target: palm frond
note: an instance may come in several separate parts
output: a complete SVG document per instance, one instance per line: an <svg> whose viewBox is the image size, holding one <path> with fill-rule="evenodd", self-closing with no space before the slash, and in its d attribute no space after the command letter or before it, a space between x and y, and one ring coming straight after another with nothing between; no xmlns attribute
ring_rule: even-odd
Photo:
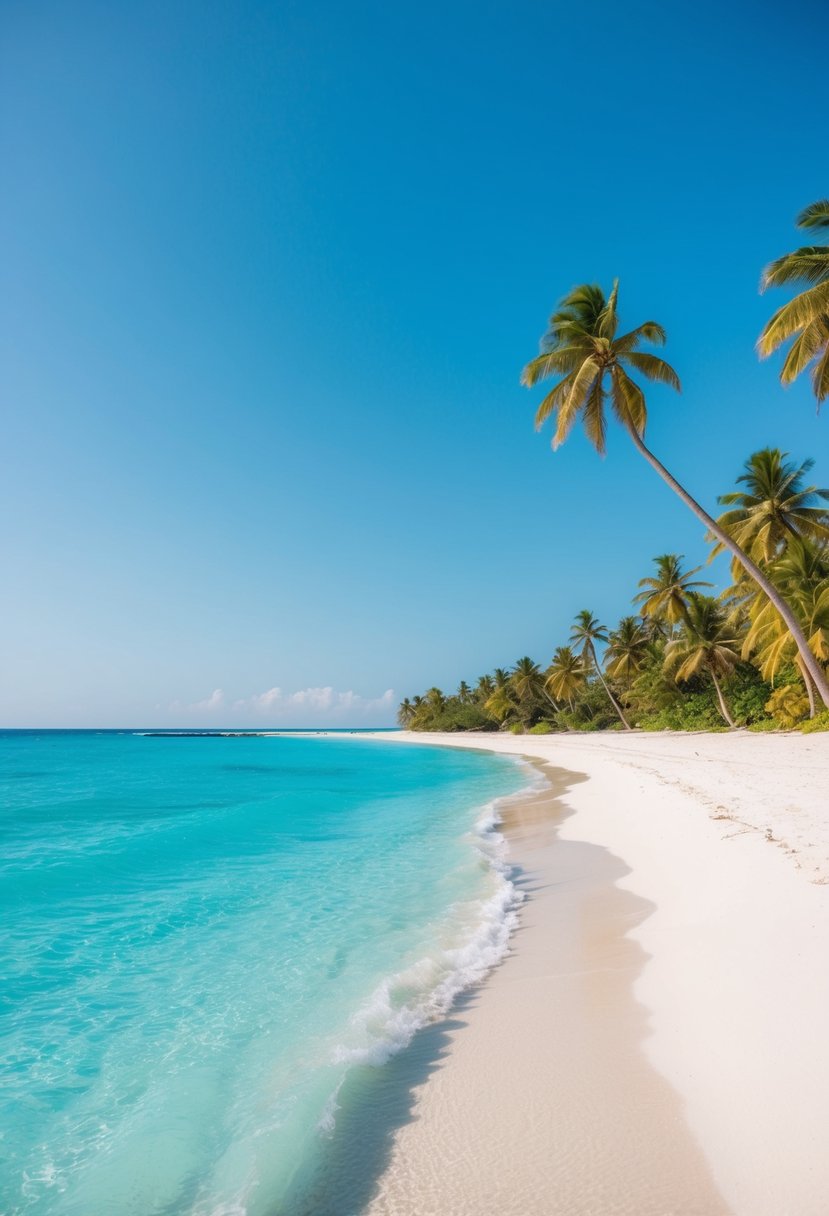
<svg viewBox="0 0 829 1216"><path fill-rule="evenodd" d="M759 338L757 345L761 357L766 357L779 347L785 340L815 321L826 317L829 312L829 280L808 289L797 296L777 311L768 323Z"/></svg>
<svg viewBox="0 0 829 1216"><path fill-rule="evenodd" d="M614 412L619 421L624 425L632 425L640 435L644 434L647 418L647 413L644 396L641 389L627 375L623 368L617 364L612 371L612 388L611 399Z"/></svg>
<svg viewBox="0 0 829 1216"><path fill-rule="evenodd" d="M573 377L572 384L567 398L558 406L557 423L552 446L556 449L564 443L592 386L600 371L592 358L586 358Z"/></svg>
<svg viewBox="0 0 829 1216"><path fill-rule="evenodd" d="M816 365L812 375L812 385L819 409L821 404L829 395L829 344Z"/></svg>
<svg viewBox="0 0 829 1216"><path fill-rule="evenodd" d="M653 381L667 384L679 392L681 387L678 375L672 367L664 360L651 354L640 352L629 352L626 356L626 361L648 379Z"/></svg>
<svg viewBox="0 0 829 1216"><path fill-rule="evenodd" d="M763 270L760 287L762 292L770 287L781 286L799 282L818 283L829 278L829 246L804 246L775 260Z"/></svg>
<svg viewBox="0 0 829 1216"><path fill-rule="evenodd" d="M822 199L808 206L797 216L796 225L801 228L818 228L829 227L829 199Z"/></svg>

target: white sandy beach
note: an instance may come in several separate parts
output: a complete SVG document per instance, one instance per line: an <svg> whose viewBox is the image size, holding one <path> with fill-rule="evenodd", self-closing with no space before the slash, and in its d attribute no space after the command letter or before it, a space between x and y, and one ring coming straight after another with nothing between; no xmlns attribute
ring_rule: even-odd
<svg viewBox="0 0 829 1216"><path fill-rule="evenodd" d="M450 1036L450 1049L417 1094L415 1117L397 1130L391 1161L369 1210L375 1216L523 1214L527 1216L715 1216L826 1216L829 1201L829 736L736 734L716 735L605 734L600 736L380 735L391 742L470 747L533 757L546 763L554 797L531 804L506 829L528 893L511 955L464 1007Z"/></svg>

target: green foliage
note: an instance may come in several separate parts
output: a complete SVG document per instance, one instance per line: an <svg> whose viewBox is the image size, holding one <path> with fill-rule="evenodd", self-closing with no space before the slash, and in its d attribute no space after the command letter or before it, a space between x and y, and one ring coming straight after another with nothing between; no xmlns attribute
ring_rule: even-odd
<svg viewBox="0 0 829 1216"><path fill-rule="evenodd" d="M542 721L537 723L529 729L528 733L535 735L545 735L553 732L553 727L549 721Z"/></svg>
<svg viewBox="0 0 829 1216"><path fill-rule="evenodd" d="M750 724L747 729L753 732L773 732L779 730L777 723L771 718L767 717Z"/></svg>
<svg viewBox="0 0 829 1216"><path fill-rule="evenodd" d="M704 690L688 693L681 697L670 705L650 714L643 715L638 725L645 730L708 731L722 729L723 724L721 715L717 706L713 690L707 686Z"/></svg>
<svg viewBox="0 0 829 1216"><path fill-rule="evenodd" d="M800 729L802 733L807 734L826 731L829 731L829 710L824 710L814 716L815 717L806 721L801 724Z"/></svg>
<svg viewBox="0 0 829 1216"><path fill-rule="evenodd" d="M773 692L766 703L765 708L779 726L785 729L792 729L808 716L810 707L807 695L802 686L791 684L777 689Z"/></svg>
<svg viewBox="0 0 829 1216"><path fill-rule="evenodd" d="M509 724L508 728L511 733L515 735L522 734L524 733L524 728L521 722L514 722Z"/></svg>

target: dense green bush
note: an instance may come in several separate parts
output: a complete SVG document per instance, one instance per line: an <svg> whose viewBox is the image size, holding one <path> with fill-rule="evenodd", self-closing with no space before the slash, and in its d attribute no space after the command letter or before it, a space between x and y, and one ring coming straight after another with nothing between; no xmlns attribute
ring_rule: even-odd
<svg viewBox="0 0 829 1216"><path fill-rule="evenodd" d="M514 722L509 724L508 728L511 733L515 735L522 734L524 733L524 728L521 722Z"/></svg>
<svg viewBox="0 0 829 1216"><path fill-rule="evenodd" d="M815 717L806 721L801 724L800 729L802 733L807 734L824 731L829 731L829 709L825 709L815 715Z"/></svg>
<svg viewBox="0 0 829 1216"><path fill-rule="evenodd" d="M553 732L553 727L549 721L540 721L530 728L528 733L535 735L545 735Z"/></svg>
<svg viewBox="0 0 829 1216"><path fill-rule="evenodd" d="M808 717L810 707L808 697L802 685L791 684L775 689L766 703L765 708L779 726L785 729L793 729L802 721Z"/></svg>
<svg viewBox="0 0 829 1216"><path fill-rule="evenodd" d="M448 703L442 711L433 714L427 727L423 728L428 730L453 732L458 731L497 731L497 723L477 705L471 704L463 705L453 701Z"/></svg>

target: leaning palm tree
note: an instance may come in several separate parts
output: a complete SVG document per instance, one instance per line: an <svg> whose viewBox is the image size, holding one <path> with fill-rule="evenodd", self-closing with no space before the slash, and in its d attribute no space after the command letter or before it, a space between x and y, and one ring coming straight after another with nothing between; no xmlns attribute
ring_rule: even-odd
<svg viewBox="0 0 829 1216"><path fill-rule="evenodd" d="M806 484L806 480L815 462L810 459L798 464L788 458L789 454L773 447L754 452L744 463L744 471L737 479L737 484L745 488L719 497L720 504L731 508L719 516L718 522L750 556L758 564L767 564L775 558L792 538L803 538L824 543L829 539L829 490ZM724 546L719 542L712 550L712 558L722 552Z"/></svg>
<svg viewBox="0 0 829 1216"><path fill-rule="evenodd" d="M732 673L740 658L740 641L734 635L722 606L715 598L695 593L690 600L687 617L682 623L678 636L667 644L665 655L665 672L673 675L677 682L687 681L696 676L707 674L714 684L720 712L729 727L733 728L735 724L723 694L720 679Z"/></svg>
<svg viewBox="0 0 829 1216"><path fill-rule="evenodd" d="M649 651L649 640L637 618L629 616L621 619L616 629L609 634L608 644L605 656L605 664L608 675L612 678L621 681L628 689L634 677L642 670Z"/></svg>
<svg viewBox="0 0 829 1216"><path fill-rule="evenodd" d="M644 394L627 369L680 390L677 374L664 360L638 349L643 342L665 343L665 331L651 320L618 337L617 282L607 300L598 286L580 286L570 293L550 320L549 330L542 341L542 353L525 366L521 381L530 388L552 374L561 377L537 408L536 423L540 427L552 413L557 416L553 447L563 444L578 417L582 416L588 436L601 454L605 449L607 401L639 453L717 539L727 547L774 604L789 629L825 705L829 708L829 682L811 653L794 612L758 566L666 469L644 442L647 414Z"/></svg>
<svg viewBox="0 0 829 1216"><path fill-rule="evenodd" d="M818 408L829 393L829 245L808 245L782 256L765 268L761 280L761 292L772 286L804 285L805 289L775 313L764 329L758 341L758 350L762 358L770 355L789 339L794 339L782 366L780 378L784 386L792 383L809 365L814 364L811 377ZM797 218L796 223L799 228L811 230L829 228L829 198L808 206Z"/></svg>
<svg viewBox="0 0 829 1216"><path fill-rule="evenodd" d="M407 730L415 716L416 708L407 696L400 704L397 711L397 720L399 725Z"/></svg>
<svg viewBox="0 0 829 1216"><path fill-rule="evenodd" d="M711 587L711 583L692 579L702 568L698 567L684 573L681 566L682 555L664 554L653 558L656 565L656 575L639 580L638 586L644 589L634 596L633 603L641 605L641 613L643 617L666 622L673 627L686 618L689 595L701 587Z"/></svg>
<svg viewBox="0 0 829 1216"><path fill-rule="evenodd" d="M572 712L575 696L584 686L586 679L586 672L582 658L568 646L557 647L550 665L545 673L546 683L556 700L567 700Z"/></svg>
<svg viewBox="0 0 829 1216"><path fill-rule="evenodd" d="M594 617L590 611L585 609L578 613L571 631L570 643L580 648L581 656L586 670L595 670L604 689L616 713L627 730L632 729L620 704L612 692L604 677L596 652L595 643L607 644L608 636L606 628Z"/></svg>

